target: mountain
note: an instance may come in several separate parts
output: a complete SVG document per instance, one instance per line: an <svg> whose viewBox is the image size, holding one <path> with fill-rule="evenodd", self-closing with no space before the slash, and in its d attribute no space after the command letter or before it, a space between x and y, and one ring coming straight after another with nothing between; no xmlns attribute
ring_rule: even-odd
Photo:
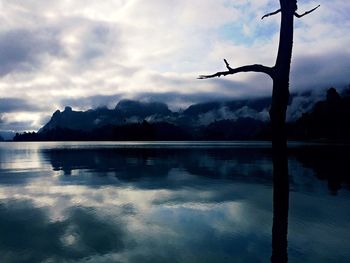
<svg viewBox="0 0 350 263"><path fill-rule="evenodd" d="M290 136L297 139L303 138L306 139L319 139L342 140L350 140L350 97L348 93L345 93L342 97L334 88L330 88L327 92L326 100L317 102L313 108L312 111L304 113L298 120L290 125Z"/></svg>
<svg viewBox="0 0 350 263"><path fill-rule="evenodd" d="M229 120L223 120L214 122L204 128L205 136L203 136L209 140L216 140L219 138L222 140L243 140L256 139L257 137L266 125L267 124L263 122L252 118L240 118L235 121Z"/></svg>
<svg viewBox="0 0 350 263"><path fill-rule="evenodd" d="M50 121L39 130L39 133L46 133L57 128L88 132L110 125L115 126L121 126L146 121L149 123L168 123L180 127L193 127L206 126L216 121L227 120L235 121L240 118L249 118L264 121L268 120L268 116L267 109L270 102L266 99L258 99L253 101L241 100L226 102L219 102L205 103L192 105L187 109L180 113L171 111L166 104L158 102L152 102L148 103L130 100L123 100L118 103L114 109L102 108L93 109L86 111L73 111L71 107L66 107L62 112L58 110L54 113Z"/></svg>
<svg viewBox="0 0 350 263"><path fill-rule="evenodd" d="M0 131L0 135L4 140L8 141L13 140L14 137L16 133L12 131Z"/></svg>
<svg viewBox="0 0 350 263"><path fill-rule="evenodd" d="M236 140L271 139L271 134L268 111L270 102L269 98L250 99L219 102L212 102L195 104L190 106L182 112L172 112L166 104L158 102L142 102L130 100L121 100L114 109L102 108L93 109L86 111L75 111L70 107L66 107L62 112L58 110L53 114L49 122L36 133L29 133L17 134L14 140L116 140ZM287 119L288 123L289 138L301 140L308 139L344 139L349 138L350 130L349 126L350 114L350 98L348 94L339 95L335 89L331 88L327 93L326 100L320 100L324 95L312 96L311 93L298 94L291 96Z"/></svg>
<svg viewBox="0 0 350 263"><path fill-rule="evenodd" d="M129 100L122 100L116 105L115 110L119 112L126 117L128 117L137 116L141 118L145 118L148 116L156 115L165 116L169 115L173 112L171 112L166 104L158 102L154 102L146 103L137 101Z"/></svg>
<svg viewBox="0 0 350 263"><path fill-rule="evenodd" d="M183 113L186 115L191 116L197 116L203 114L205 114L214 110L218 111L219 110L223 108L225 108L229 111L234 112L244 107L247 107L255 111L260 112L269 107L271 100L270 98L256 98L254 99L246 99L229 101L221 102L213 102L201 103L193 105L192 105L186 109Z"/></svg>
<svg viewBox="0 0 350 263"><path fill-rule="evenodd" d="M39 131L39 133L44 133L57 128L76 130L89 131L93 130L95 128L103 126L109 124L113 124L117 125L123 123L123 117L118 111L114 110L110 110L106 108L100 108L83 112L84 111L73 111L71 107L66 107L62 113L58 110L54 113L49 122L43 127Z"/></svg>
<svg viewBox="0 0 350 263"><path fill-rule="evenodd" d="M86 131L90 131L108 125L122 125L129 123L142 122L146 117L153 118L168 116L172 113L166 104L154 102L150 103L146 103L129 100L122 100L116 105L115 109L101 108L94 109L83 112L84 111L73 111L71 107L66 107L62 113L58 109L47 124L39 130L39 133L43 133L58 128Z"/></svg>
<svg viewBox="0 0 350 263"><path fill-rule="evenodd" d="M265 98L251 101L243 100L220 102L205 103L192 105L187 109L182 112L174 112L170 110L166 104L158 102L142 102L130 100L123 100L118 103L114 109L102 108L93 109L85 111L75 111L70 107L66 107L62 112L58 110L53 114L49 122L45 125L36 133L29 133L17 134L14 139L27 141L36 140L170 140L245 139L253 138L258 129L268 118L267 112L269 101ZM216 129L226 131L217 133Z"/></svg>
<svg viewBox="0 0 350 263"><path fill-rule="evenodd" d="M4 139L0 134L0 141L4 141Z"/></svg>

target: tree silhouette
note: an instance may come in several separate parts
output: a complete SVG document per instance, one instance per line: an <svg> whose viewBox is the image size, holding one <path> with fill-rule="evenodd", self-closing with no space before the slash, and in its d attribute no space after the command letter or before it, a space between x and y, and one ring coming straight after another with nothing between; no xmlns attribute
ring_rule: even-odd
<svg viewBox="0 0 350 263"><path fill-rule="evenodd" d="M271 263L284 263L288 262L287 244L288 224L289 196L288 156L287 153L286 127L285 121L286 117L286 112L289 99L289 81L293 42L294 24L294 17L300 18L316 10L318 6L300 15L297 12L297 0L279 0L280 4L280 9L262 16L262 19L276 14L281 13L280 37L277 57L274 67L269 67L257 64L244 66L236 68L231 67L225 58L224 60L227 70L210 75L202 75L198 79L206 79L235 74L241 72L257 72L264 73L271 77L273 81L273 85L271 106L269 111L272 129L273 176L274 180L273 195L273 204L272 249Z"/></svg>
<svg viewBox="0 0 350 263"><path fill-rule="evenodd" d="M289 79L293 41L294 21L294 17L300 18L316 10L320 5L300 15L297 12L297 0L279 0L280 4L280 9L262 16L262 19L276 14L281 13L281 21L279 45L277 57L275 65L272 67L268 67L260 64L248 65L236 68L232 68L225 58L224 60L227 70L210 75L201 75L198 79L206 79L235 74L241 72L257 72L264 73L271 77L273 81L272 101L270 111L270 117L272 129L272 141L274 148L279 147L283 148L286 143L286 136L285 125L286 113L289 97Z"/></svg>

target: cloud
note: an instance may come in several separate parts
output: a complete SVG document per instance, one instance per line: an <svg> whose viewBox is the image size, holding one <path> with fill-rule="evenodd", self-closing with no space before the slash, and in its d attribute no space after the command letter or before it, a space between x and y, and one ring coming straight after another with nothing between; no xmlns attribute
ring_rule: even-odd
<svg viewBox="0 0 350 263"><path fill-rule="evenodd" d="M42 123L38 123L38 119L40 119L40 112L46 108L45 105L38 105L34 103L38 103L25 98L8 98L0 98L0 131L21 131L30 130L38 127ZM6 136L8 138L10 137Z"/></svg>
<svg viewBox="0 0 350 263"><path fill-rule="evenodd" d="M293 81L293 86L298 90L305 90L306 88L313 89L323 89L327 87L337 86L338 87L343 88L346 84L350 83L350 77L345 73L348 68L350 71L350 50L348 51L344 50L343 52L335 51L329 52L331 53L326 52L323 54L309 55L298 58L294 60L293 67L291 74Z"/></svg>
<svg viewBox="0 0 350 263"><path fill-rule="evenodd" d="M35 70L44 65L45 56L57 56L62 53L62 49L54 35L54 30L46 29L37 29L32 31L23 29L16 29L0 33L0 58L1 62L0 72L0 76L15 72L25 72Z"/></svg>
<svg viewBox="0 0 350 263"><path fill-rule="evenodd" d="M33 127L33 124L32 121L21 121L23 122L15 121L11 121L4 119L0 122L0 126L2 131L24 131L31 130L31 129L27 127ZM36 129L37 127L34 126Z"/></svg>
<svg viewBox="0 0 350 263"><path fill-rule="evenodd" d="M40 105L36 105L25 99L19 98L0 98L0 113L9 112L15 112L22 111L33 112L38 111L41 109Z"/></svg>
<svg viewBox="0 0 350 263"><path fill-rule="evenodd" d="M265 122L270 120L267 106L264 110L259 111L251 108L247 106L244 106L238 109L232 110L226 106L225 106L220 107L220 108L203 113L198 116L198 123L201 125L210 125L208 124L215 122L213 121L227 120L231 120L235 121L239 119L240 118L251 118L257 120L263 121Z"/></svg>
<svg viewBox="0 0 350 263"><path fill-rule="evenodd" d="M287 115L286 117L287 121L294 121L301 117L303 113L310 112L313 108L316 103L320 101L322 101L326 99L326 89L318 89L303 93L297 93L292 95L290 102L287 109Z"/></svg>
<svg viewBox="0 0 350 263"><path fill-rule="evenodd" d="M6 251L4 258L7 261L19 261L25 258L29 261L38 262L45 261L54 259L60 261L66 261L81 260L87 257L96 255L123 251L124 247L124 231L121 227L122 223L118 224L114 219L111 223L87 208L72 208L65 211L64 220L52 222L48 209L36 206L29 201L24 200L14 201L10 200L5 204L1 204L0 221L0 229L3 234L0 238L1 244L0 250Z"/></svg>
<svg viewBox="0 0 350 263"><path fill-rule="evenodd" d="M25 98L41 107L36 116L32 115L31 123L38 125L37 121L72 101L73 106L85 109L101 105L104 101L108 107L113 103L113 97L153 100L164 98L172 108L184 107L192 103L214 98L238 98L271 95L271 79L259 74L239 74L222 79L202 81L196 80L197 75L216 72L226 68L221 59L226 58L232 66L256 63L262 63L270 66L274 64L278 45L279 29L279 16L274 16L261 22L261 15L279 7L277 1L268 0L244 1L211 0L201 1L170 0L128 1L121 0L97 2L92 0L60 1L52 3L42 0L15 1L3 1L0 22L4 25L0 31L0 58L2 65L0 72L0 97ZM295 22L295 35L291 81L291 92L330 85L339 87L348 82L349 54L348 14L350 9L345 0L338 0L330 2L323 1L317 11L302 19ZM300 12L313 7L313 3L307 1L299 4ZM165 94L176 94L174 100Z"/></svg>
<svg viewBox="0 0 350 263"><path fill-rule="evenodd" d="M116 94L114 95L97 95L86 97L69 98L63 99L60 101L61 109L65 106L70 106L75 109L84 110L92 109L102 107L114 108L118 102L119 101L121 100L122 96L121 94Z"/></svg>

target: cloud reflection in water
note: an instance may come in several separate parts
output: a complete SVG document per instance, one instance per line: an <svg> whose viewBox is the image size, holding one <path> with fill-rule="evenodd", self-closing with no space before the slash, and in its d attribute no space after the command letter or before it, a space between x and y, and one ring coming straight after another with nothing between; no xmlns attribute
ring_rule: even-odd
<svg viewBox="0 0 350 263"><path fill-rule="evenodd" d="M41 164L28 169L19 165L10 170L4 163L5 158L1 157L0 194L0 251L6 262L268 262L271 254L272 198L272 167L270 150L266 148L253 149L231 148L216 149L210 148L145 148L76 147L72 149L40 146L36 151L17 151L15 161L19 162L23 156ZM291 170L291 202L289 222L289 257L291 261L313 262L323 259L346 263L349 258L348 247L350 214L344 212L349 210L349 193L346 187L339 190L336 198L329 195L327 185L314 176L314 168L305 168L298 154L293 153L289 159ZM8 156L10 149L0 148L0 156ZM19 176L22 180L14 182L11 178ZM340 181L341 185L346 186L346 181Z"/></svg>

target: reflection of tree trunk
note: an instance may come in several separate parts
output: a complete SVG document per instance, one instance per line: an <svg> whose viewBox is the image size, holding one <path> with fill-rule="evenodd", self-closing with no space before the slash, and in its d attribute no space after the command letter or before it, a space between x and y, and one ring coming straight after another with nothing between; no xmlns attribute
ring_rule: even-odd
<svg viewBox="0 0 350 263"><path fill-rule="evenodd" d="M270 111L270 116L272 128L273 173L273 178L274 182L273 189L273 216L272 239L272 251L271 262L281 263L288 262L287 245L288 221L289 197L289 183L288 166L287 145L286 126L285 121L286 117L286 113L289 97L289 79L293 42L293 22L294 14L297 8L296 1L292 1L280 0L281 8L281 22L279 46L276 63L274 68L273 81L273 88L272 101Z"/></svg>
<svg viewBox="0 0 350 263"><path fill-rule="evenodd" d="M275 263L281 263L288 262L287 245L288 221L289 199L289 185L288 166L287 145L286 140L282 140L278 141L274 140L273 145L273 212L272 242L272 251L271 262Z"/></svg>

